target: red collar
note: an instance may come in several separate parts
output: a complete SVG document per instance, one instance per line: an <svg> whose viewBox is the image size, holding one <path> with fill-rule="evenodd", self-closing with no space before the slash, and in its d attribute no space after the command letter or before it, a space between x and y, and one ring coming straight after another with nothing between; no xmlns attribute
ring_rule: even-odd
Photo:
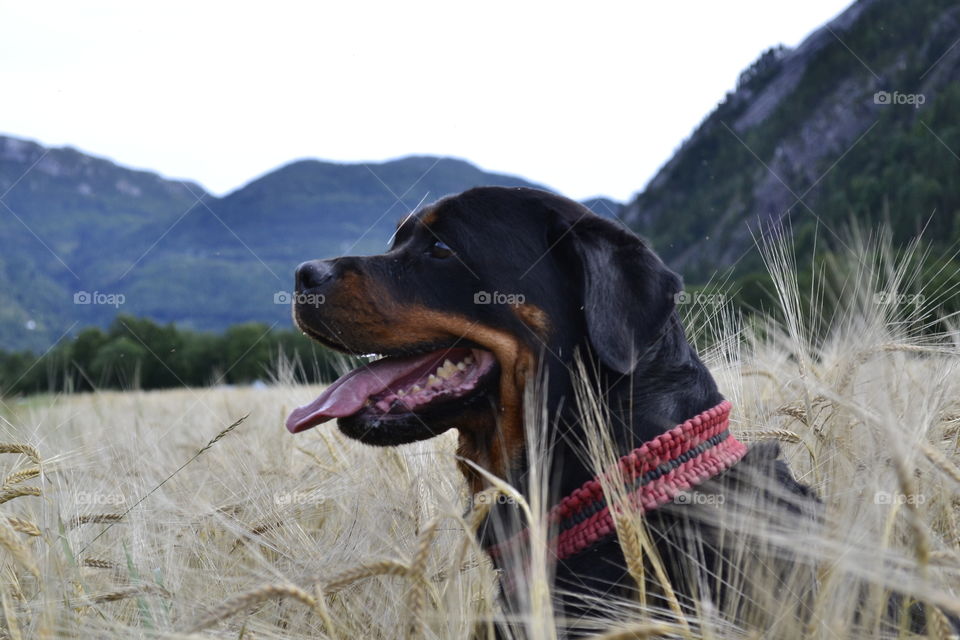
<svg viewBox="0 0 960 640"><path fill-rule="evenodd" d="M679 494L696 486L728 469L745 455L747 447L728 432L731 402L725 400L716 406L692 418L625 455L618 462L620 473L627 484L630 502L641 513L649 512L672 500ZM552 531L549 545L558 560L564 560L615 534L615 526L599 479L594 478L575 490L552 508L548 515L548 523ZM526 542L530 530L524 529L511 538L488 549L494 559L504 555L512 545Z"/></svg>

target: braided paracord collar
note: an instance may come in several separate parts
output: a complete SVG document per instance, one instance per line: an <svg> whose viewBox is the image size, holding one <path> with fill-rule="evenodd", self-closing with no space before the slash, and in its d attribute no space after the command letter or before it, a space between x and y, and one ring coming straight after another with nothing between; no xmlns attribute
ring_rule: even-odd
<svg viewBox="0 0 960 640"><path fill-rule="evenodd" d="M649 512L672 500L680 493L698 485L728 469L745 455L748 448L729 432L730 402L725 400L716 406L690 419L620 458L618 465L632 505L640 512ZM599 479L595 478L585 483L552 508L548 516L548 524L553 532L549 544L559 561L568 558L615 534L615 526ZM501 557L514 545L526 543L530 531L525 528L511 538L488 549L493 558Z"/></svg>

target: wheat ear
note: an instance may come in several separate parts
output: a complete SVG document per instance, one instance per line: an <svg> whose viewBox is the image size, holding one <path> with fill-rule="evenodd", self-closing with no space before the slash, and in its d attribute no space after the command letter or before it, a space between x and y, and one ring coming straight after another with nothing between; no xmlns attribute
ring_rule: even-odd
<svg viewBox="0 0 960 640"><path fill-rule="evenodd" d="M18 497L27 496L40 496L41 492L39 488L33 487L15 487L0 491L0 505Z"/></svg>
<svg viewBox="0 0 960 640"><path fill-rule="evenodd" d="M33 466L10 474L4 479L3 484L5 488L39 476L41 469L39 466Z"/></svg>
<svg viewBox="0 0 960 640"><path fill-rule="evenodd" d="M6 548L9 553L17 562L38 579L40 578L40 572L28 548L21 543L17 538L12 528L7 524L5 520L0 520L0 547Z"/></svg>
<svg viewBox="0 0 960 640"><path fill-rule="evenodd" d="M0 454L5 453L17 453L25 455L38 465L41 463L41 459L37 449L29 445L16 443L0 443Z"/></svg>
<svg viewBox="0 0 960 640"><path fill-rule="evenodd" d="M276 584L269 584L236 596L225 601L206 616L196 622L190 629L189 633L194 633L204 630L225 619L266 600L281 597L288 597L299 601L316 611L318 607L316 599L304 590L294 585Z"/></svg>
<svg viewBox="0 0 960 640"><path fill-rule="evenodd" d="M407 637L414 638L421 636L423 624L420 618L420 613L423 606L424 591L427 585L426 565L430 549L439 522L435 517L426 526L421 533L418 545L410 564L409 575L413 580L413 584L409 590L407 607L410 614L411 621Z"/></svg>
<svg viewBox="0 0 960 640"><path fill-rule="evenodd" d="M38 526L31 522L21 519L13 517L7 517L7 521L11 527L17 532L24 533L31 536L38 537L42 535L42 533Z"/></svg>

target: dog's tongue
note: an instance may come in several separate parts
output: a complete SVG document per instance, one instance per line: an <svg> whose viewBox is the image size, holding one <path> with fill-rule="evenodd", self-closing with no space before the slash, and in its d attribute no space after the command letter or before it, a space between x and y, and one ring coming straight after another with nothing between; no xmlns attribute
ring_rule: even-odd
<svg viewBox="0 0 960 640"><path fill-rule="evenodd" d="M315 400L292 411L285 423L291 434L306 430L334 418L349 416L363 408L368 398L385 390L398 379L411 377L419 373L432 371L443 358L443 352L434 352L421 355L401 358L397 357L386 358L365 364L337 379Z"/></svg>

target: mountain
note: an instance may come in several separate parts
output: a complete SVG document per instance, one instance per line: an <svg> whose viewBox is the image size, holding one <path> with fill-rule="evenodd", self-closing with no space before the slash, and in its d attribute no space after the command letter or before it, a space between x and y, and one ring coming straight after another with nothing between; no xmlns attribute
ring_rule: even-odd
<svg viewBox="0 0 960 640"><path fill-rule="evenodd" d="M101 282L113 281L136 257L135 252L146 248L147 237L140 238L140 245L127 244L145 227L169 222L176 213L186 211L198 197L209 195L195 183L167 181L152 173L120 168L107 160L91 157L69 148L48 149L24 140L0 136L0 338L0 348L45 348L68 329L76 318L82 326L91 309L73 305L73 293L86 288L96 289Z"/></svg>
<svg viewBox="0 0 960 640"><path fill-rule="evenodd" d="M669 264L684 274L688 282L704 282L717 272L732 269L733 278L749 279L763 270L751 233L781 219L792 225L800 257L811 254L816 235L835 244L852 218L868 229L888 221L897 244L911 239L929 222L925 235L935 250L946 251L960 235L960 10L956 2L945 0L860 0L793 49L775 46L741 74L737 87L705 119L639 195L625 206L621 218L651 241Z"/></svg>
<svg viewBox="0 0 960 640"><path fill-rule="evenodd" d="M23 139L0 137L0 348L44 350L64 334L88 325L106 325L119 311L193 328L217 330L248 320L289 325L289 307L283 294L291 289L294 267L308 258L383 251L398 219L422 203L478 185L539 186L517 177L486 172L464 161L450 158L412 157L376 164L344 164L307 160L290 163L221 198L212 195L195 183L165 179L153 173L129 169L69 148L51 149ZM621 205L599 198L587 203L611 216Z"/></svg>
<svg viewBox="0 0 960 640"><path fill-rule="evenodd" d="M749 289L765 276L753 237L779 220L791 226L802 277L808 277L814 244L822 256L825 242L837 248L851 220L870 230L886 224L901 245L922 231L932 256L951 253L960 239L960 47L960 6L949 0L860 0L795 48L773 47L741 74L735 90L728 93L639 194L625 206L599 197L585 203L603 216L618 217L650 240L657 251L694 286L722 274ZM296 263L309 258L381 251L397 219L417 205L480 184L531 185L520 178L484 172L464 161L447 158L411 157L378 164L339 164L305 159L280 168L221 198L205 192L200 186L126 168L70 149L48 149L22 139L0 137L0 348L45 348L72 328L106 323L119 311L200 329L218 329L247 320L288 323L285 299ZM937 271L960 289L960 262L945 257Z"/></svg>

